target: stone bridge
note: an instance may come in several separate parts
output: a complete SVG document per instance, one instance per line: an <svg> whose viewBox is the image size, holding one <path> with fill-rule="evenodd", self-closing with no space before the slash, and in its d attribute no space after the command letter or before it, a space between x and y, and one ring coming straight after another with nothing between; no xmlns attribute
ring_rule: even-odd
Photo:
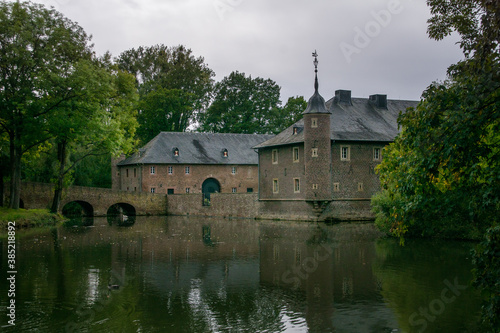
<svg viewBox="0 0 500 333"><path fill-rule="evenodd" d="M106 188L83 187L79 186L71 186L63 191L61 206L61 211L69 203L76 202L81 206L83 214L87 216L102 216L118 212L130 215L163 215L167 213L167 196L160 194L118 191ZM23 182L21 189L21 207L28 209L50 208L52 203L54 192L54 185L45 183Z"/></svg>

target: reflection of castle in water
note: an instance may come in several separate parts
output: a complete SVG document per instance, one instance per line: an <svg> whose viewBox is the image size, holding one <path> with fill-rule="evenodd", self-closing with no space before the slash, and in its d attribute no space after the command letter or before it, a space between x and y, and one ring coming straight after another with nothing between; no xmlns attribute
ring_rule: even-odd
<svg viewBox="0 0 500 333"><path fill-rule="evenodd" d="M256 312L267 318L261 325L275 325L277 330L293 323L312 332L349 331L380 331L397 326L394 316L385 306L379 292L379 285L371 270L375 256L374 231L365 225L339 225L331 227L300 223L285 223L214 220L169 217L158 228L158 223L135 223L132 233L127 227L127 232L119 232L113 227L95 226L97 232L87 233L85 240L90 244L113 241L111 252L112 271L121 272L133 268L141 271L140 289L146 290L160 307L179 306L184 307L196 315L210 317L223 310L234 315L243 311Z"/></svg>

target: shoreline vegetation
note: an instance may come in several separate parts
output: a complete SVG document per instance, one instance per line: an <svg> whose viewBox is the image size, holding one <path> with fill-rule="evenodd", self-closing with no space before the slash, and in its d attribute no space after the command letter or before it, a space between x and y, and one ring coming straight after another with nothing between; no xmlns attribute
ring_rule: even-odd
<svg viewBox="0 0 500 333"><path fill-rule="evenodd" d="M41 227L48 226L54 226L61 222L62 222L66 219L60 214L56 214L52 213L47 209L11 209L3 207L0 207L0 224L1 230L6 230L8 222L15 222L16 229L27 228Z"/></svg>

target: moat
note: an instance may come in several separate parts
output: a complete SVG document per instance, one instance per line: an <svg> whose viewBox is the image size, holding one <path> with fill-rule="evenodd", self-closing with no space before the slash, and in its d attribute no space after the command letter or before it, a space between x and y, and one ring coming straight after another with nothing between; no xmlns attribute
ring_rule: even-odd
<svg viewBox="0 0 500 333"><path fill-rule="evenodd" d="M6 274L7 242L2 240L2 266L0 280L0 325L3 332L339 332L466 332L474 330L480 307L479 295L469 284L472 266L470 252L475 243L453 241L408 240L403 248L395 240L382 237L371 223L345 223L335 224L194 218L190 217L138 217L130 226L120 226L105 218L94 218L90 227L76 223L60 227L17 231L16 327L7 327L6 296L9 288Z"/></svg>

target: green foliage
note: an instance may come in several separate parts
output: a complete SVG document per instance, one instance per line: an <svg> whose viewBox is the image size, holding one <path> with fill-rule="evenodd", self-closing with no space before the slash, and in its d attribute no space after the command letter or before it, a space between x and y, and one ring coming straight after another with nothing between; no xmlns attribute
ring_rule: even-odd
<svg viewBox="0 0 500 333"><path fill-rule="evenodd" d="M498 45L500 33L500 8L497 3L488 0L470 1L428 0L432 15L428 30L430 37L439 40L456 31L461 37L461 45L467 59L449 67L449 79L443 83L434 83L423 93L423 99L417 108L407 110L398 120L402 131L384 153L384 160L378 168L385 193L373 201L373 206L378 215L378 223L394 235L402 238L405 234L412 235L440 236L476 238L498 219L500 203L500 58Z"/></svg>
<svg viewBox="0 0 500 333"><path fill-rule="evenodd" d="M2 55L0 59L0 116L0 125L9 137L9 148L11 187L11 208L18 208L21 171L21 158L28 151L50 138L47 127L49 118L60 103L72 99L75 92L60 86L59 82L73 73L74 63L84 59L90 59L92 53L89 45L90 39L80 26L64 17L53 9L47 9L41 5L25 2L4 2L0 2L0 39Z"/></svg>
<svg viewBox="0 0 500 333"><path fill-rule="evenodd" d="M53 226L57 223L62 221L64 219L58 214L54 214L50 213L47 209L32 209L28 210L24 209L12 209L0 207L0 230L5 231L9 221L15 221L16 228L34 227L49 226Z"/></svg>
<svg viewBox="0 0 500 333"><path fill-rule="evenodd" d="M203 113L209 103L213 89L213 78L215 74L204 62L202 57L195 58L190 49L186 49L184 46L170 47L162 45L147 47L141 47L123 52L116 60L119 68L134 75L140 96L139 111L140 126L138 132L138 136L143 144L147 142L161 131L184 131L195 122L199 114Z"/></svg>
<svg viewBox="0 0 500 333"><path fill-rule="evenodd" d="M271 131L276 134L284 130L298 121L302 118L304 112L307 107L307 102L303 96L298 96L294 97L290 97L287 102L285 106L279 109L279 114L277 118L274 122L274 129Z"/></svg>
<svg viewBox="0 0 500 333"><path fill-rule="evenodd" d="M216 84L215 89L215 96L214 100L206 112L201 117L199 131L205 132L226 133L245 133L249 134L258 133L271 133L276 132L276 121L279 117L279 107L281 103L279 99L280 87L273 81L269 79L246 77L245 74L235 71Z"/></svg>
<svg viewBox="0 0 500 333"><path fill-rule="evenodd" d="M424 99L415 109L410 109L399 118L402 131L395 140L384 152L384 159L377 169L385 192L381 196L386 200L375 199L373 205L378 215L379 224L390 225L389 231L400 238L408 231L412 234L466 238L477 237L497 218L499 209L500 187L500 97L499 62L495 59L478 69L474 59L461 63L454 67L450 81L443 84L432 84L423 95ZM394 201L392 207L389 201Z"/></svg>
<svg viewBox="0 0 500 333"><path fill-rule="evenodd" d="M147 143L162 131L166 131L183 132L187 129L191 122L193 113L190 105L185 102L190 99L183 90L177 89L171 89L159 88L142 96L139 106L141 112L137 118L139 125L137 133L143 143Z"/></svg>
<svg viewBox="0 0 500 333"><path fill-rule="evenodd" d="M473 271L474 275L473 285L481 289L486 302L483 306L482 318L484 323L490 328L490 332L498 332L500 329L500 318L498 314L500 313L500 226L496 225L488 230L482 243L479 245L474 254L474 263L476 267Z"/></svg>

